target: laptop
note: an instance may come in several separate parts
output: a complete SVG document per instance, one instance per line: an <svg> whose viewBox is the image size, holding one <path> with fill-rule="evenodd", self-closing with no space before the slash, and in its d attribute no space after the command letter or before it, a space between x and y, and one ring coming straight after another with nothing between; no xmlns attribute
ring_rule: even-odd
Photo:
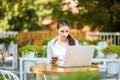
<svg viewBox="0 0 120 80"><path fill-rule="evenodd" d="M93 46L68 46L66 52L65 59L64 60L64 64L61 65L60 63L58 66L63 67L71 67L86 66L91 66L92 65L92 61L95 47Z"/></svg>

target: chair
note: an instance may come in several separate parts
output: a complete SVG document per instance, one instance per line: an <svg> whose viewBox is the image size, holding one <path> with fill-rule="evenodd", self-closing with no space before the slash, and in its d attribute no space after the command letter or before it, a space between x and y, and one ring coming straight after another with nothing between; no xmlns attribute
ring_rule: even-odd
<svg viewBox="0 0 120 80"><path fill-rule="evenodd" d="M2 56L3 63L5 63L6 50L5 45L4 43L0 43L0 49Z"/></svg>
<svg viewBox="0 0 120 80"><path fill-rule="evenodd" d="M3 77L3 80L20 80L16 75L11 72L3 70L0 70L0 77Z"/></svg>
<svg viewBox="0 0 120 80"><path fill-rule="evenodd" d="M34 39L28 39L30 40L26 40L22 42L18 43L18 48L19 48L26 45L32 45L34 43Z"/></svg>

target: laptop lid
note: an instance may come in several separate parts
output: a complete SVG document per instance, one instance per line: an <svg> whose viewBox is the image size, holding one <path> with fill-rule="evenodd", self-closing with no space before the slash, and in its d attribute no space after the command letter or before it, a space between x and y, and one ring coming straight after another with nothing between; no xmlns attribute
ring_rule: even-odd
<svg viewBox="0 0 120 80"><path fill-rule="evenodd" d="M84 66L90 66L92 63L93 56L95 47L93 46L68 46L66 52L65 60L64 61L64 65L63 63L62 67L71 67Z"/></svg>

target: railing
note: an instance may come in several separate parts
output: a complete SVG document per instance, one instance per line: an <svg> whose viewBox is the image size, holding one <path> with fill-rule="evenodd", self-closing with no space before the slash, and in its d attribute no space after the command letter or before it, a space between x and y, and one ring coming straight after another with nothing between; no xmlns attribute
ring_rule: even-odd
<svg viewBox="0 0 120 80"><path fill-rule="evenodd" d="M120 33L116 32L87 32L86 34L86 38L89 39L93 40L98 39L106 40L109 44L113 44L120 45Z"/></svg>
<svg viewBox="0 0 120 80"><path fill-rule="evenodd" d="M1 67L11 69L12 68L13 69L17 68L18 61L17 63L18 59L17 61L17 44L10 43L8 46L9 47L6 47L6 43L2 42L4 43L0 43L0 47L1 55L2 53L3 66L0 66ZM18 32L0 32L0 38L12 37L16 37L18 40ZM5 64L7 63L3 61L5 61L9 59L8 57L10 56L6 57L6 55L10 53L9 52L8 50L10 49L10 51L12 54L11 53L12 57L12 64L8 65ZM4 66L4 63L5 65L7 66ZM12 65L12 66L11 67L11 65Z"/></svg>
<svg viewBox="0 0 120 80"><path fill-rule="evenodd" d="M120 33L116 32L87 32L86 35L86 39L93 40L98 40L98 39L107 41L107 44L113 44L120 45ZM99 71L104 72L105 72L109 69L106 69L111 66L109 65L108 67L107 63L110 62L111 63L115 63L119 65L117 65L118 69L117 75L120 76L120 68L119 70L120 64L120 59L114 59L100 58L95 58L95 60L94 58L92 62L94 63L98 63ZM102 48L105 46L103 45L100 47ZM110 70L114 70L114 71L116 70L112 69Z"/></svg>
<svg viewBox="0 0 120 80"><path fill-rule="evenodd" d="M0 32L0 38L7 37L17 37L18 33L19 32Z"/></svg>

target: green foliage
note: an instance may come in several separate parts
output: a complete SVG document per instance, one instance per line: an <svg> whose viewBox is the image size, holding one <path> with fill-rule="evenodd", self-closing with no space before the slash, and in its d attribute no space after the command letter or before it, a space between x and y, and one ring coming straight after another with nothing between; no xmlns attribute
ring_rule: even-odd
<svg viewBox="0 0 120 80"><path fill-rule="evenodd" d="M72 26L75 24L76 24L77 28L81 28L85 25L88 24L92 25L92 29L99 28L103 31L120 31L119 29L120 27L120 17L119 12L120 14L120 7L119 9L120 3L120 1L118 0L77 0L75 1L75 5L72 6L73 2L72 5L70 2L66 2L63 0L0 0L0 29L8 31L10 30L15 31L28 31L41 30L45 27L42 25L42 21L46 19L49 19L55 21L55 22L61 19L66 19L70 22ZM77 10L79 12L75 13L73 12ZM67 9L63 10L63 8L64 7Z"/></svg>
<svg viewBox="0 0 120 80"><path fill-rule="evenodd" d="M97 42L106 41L104 40L99 39L97 40L92 41L90 40L84 39L80 39L77 41L81 44L79 45L97 45L99 43Z"/></svg>
<svg viewBox="0 0 120 80"><path fill-rule="evenodd" d="M2 74L0 74L0 80L4 80L4 78Z"/></svg>
<svg viewBox="0 0 120 80"><path fill-rule="evenodd" d="M0 80L5 80L2 74L0 72ZM14 80L12 77L11 78L7 78L7 80Z"/></svg>
<svg viewBox="0 0 120 80"><path fill-rule="evenodd" d="M86 39L80 39L77 41L81 44L79 45L91 45L91 41Z"/></svg>
<svg viewBox="0 0 120 80"><path fill-rule="evenodd" d="M57 79L52 79L53 80L100 80L100 73L98 72L93 72L88 70L83 72L82 71L80 72L74 72L70 74L65 76L61 76ZM50 80L51 80L51 79L50 79Z"/></svg>
<svg viewBox="0 0 120 80"><path fill-rule="evenodd" d="M24 46L18 49L18 52L20 56L22 56L26 54L29 54L29 52L35 52L35 57L46 57L47 53L47 49L46 48L42 48L32 45L27 45L25 46Z"/></svg>
<svg viewBox="0 0 120 80"><path fill-rule="evenodd" d="M18 42L18 41L16 37L6 37L4 38L0 38L0 43L6 43L4 44L9 45L12 40L15 44Z"/></svg>
<svg viewBox="0 0 120 80"><path fill-rule="evenodd" d="M108 54L112 54L117 53L119 58L120 56L120 46L114 45L115 44L110 44L112 45L109 45L106 47L102 49L102 51L105 55Z"/></svg>
<svg viewBox="0 0 120 80"><path fill-rule="evenodd" d="M16 44L18 42L17 37L7 37L7 38L5 38L6 42L10 43L12 41ZM9 42L8 41L9 41Z"/></svg>
<svg viewBox="0 0 120 80"><path fill-rule="evenodd" d="M0 8L0 12L1 16L0 18L1 22L0 20L0 25L3 30L20 31L25 30L27 29L32 31L33 30L37 30L41 29L39 22L39 18L36 12L37 12L39 6L35 5L36 0L35 1L31 0L10 0L12 1L6 0L0 0L0 5L1 3Z"/></svg>
<svg viewBox="0 0 120 80"><path fill-rule="evenodd" d="M4 42L3 38L0 38L0 43L4 43Z"/></svg>
<svg viewBox="0 0 120 80"><path fill-rule="evenodd" d="M37 55L36 53L36 57L47 57L47 48L41 48L41 49L38 53Z"/></svg>
<svg viewBox="0 0 120 80"><path fill-rule="evenodd" d="M99 42L106 42L106 40L98 39L90 42L92 43L90 44L97 45L98 45Z"/></svg>
<svg viewBox="0 0 120 80"><path fill-rule="evenodd" d="M95 47L93 58L96 58L98 55L98 51Z"/></svg>
<svg viewBox="0 0 120 80"><path fill-rule="evenodd" d="M60 3L55 5L55 8L53 9L53 13L52 15L54 20L65 19L69 19L70 22L73 26L76 22L76 26L77 24L78 28L82 28L83 25L87 24L91 24L93 29L98 28L100 28L100 30L105 31L119 31L118 29L120 26L119 27L120 21L118 18L119 17L120 17L118 13L119 11L120 13L120 11L119 7L116 7L120 5L119 3L120 3L118 0L113 0L115 1L111 0L107 1L103 0L95 0L97 1L85 0L86 1L82 0L76 0L79 2L76 4L77 5L73 7L73 10L77 8L79 11L79 12L75 14L73 13L71 8L68 7L68 9L64 11L62 11L62 7L69 4L66 3L62 4L62 2L61 4L62 0L60 0ZM113 28L112 26L114 26L114 30ZM56 14L57 13L59 14Z"/></svg>
<svg viewBox="0 0 120 80"><path fill-rule="evenodd" d="M88 70L85 71L73 72L71 74L63 76L59 76L59 78L51 78L53 79L49 78L48 80L100 80L100 73L99 72L95 72ZM42 80L42 78L37 79L40 80ZM32 80L33 80L33 79L32 78Z"/></svg>
<svg viewBox="0 0 120 80"><path fill-rule="evenodd" d="M41 51L41 48L38 47L33 45L27 45L25 46L24 46L18 49L18 53L21 55L22 53L22 55L29 54L29 52L33 52L37 53Z"/></svg>
<svg viewBox="0 0 120 80"><path fill-rule="evenodd" d="M42 41L42 45L46 45L46 47L48 43L51 39L52 38L47 38Z"/></svg>

